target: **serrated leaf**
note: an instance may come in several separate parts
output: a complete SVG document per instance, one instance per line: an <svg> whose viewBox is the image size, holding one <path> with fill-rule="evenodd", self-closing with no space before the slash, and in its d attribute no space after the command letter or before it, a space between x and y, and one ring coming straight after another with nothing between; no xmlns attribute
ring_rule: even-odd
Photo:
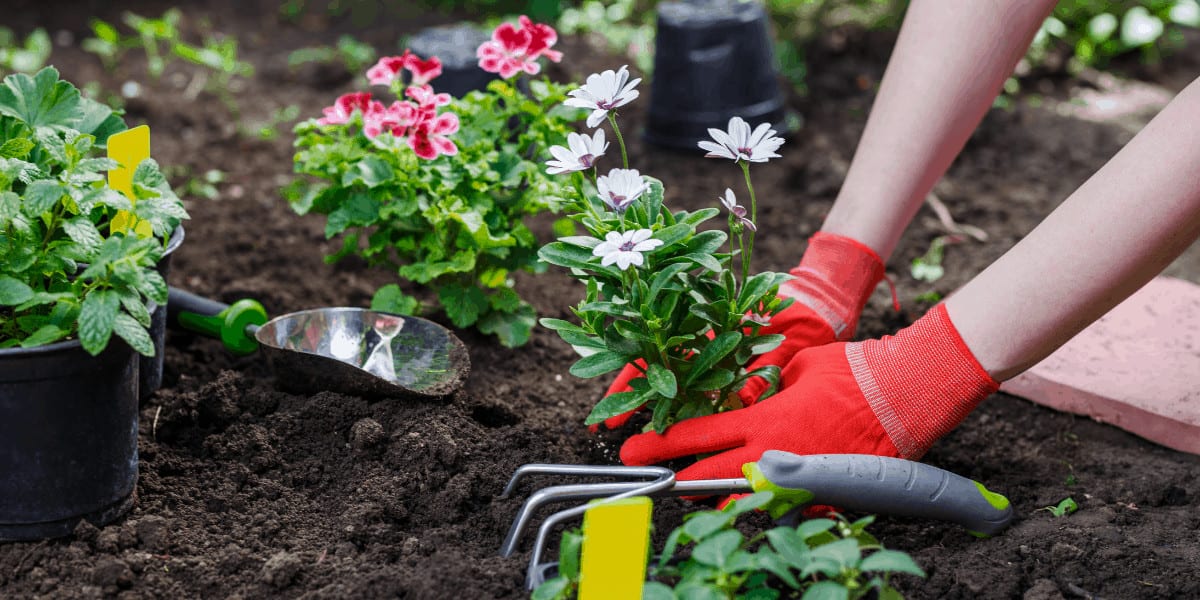
<svg viewBox="0 0 1200 600"><path fill-rule="evenodd" d="M12 159L10 158L24 159L35 146L34 142L26 138L21 137L7 140L2 144L0 144L0 158Z"/></svg>
<svg viewBox="0 0 1200 600"><path fill-rule="evenodd" d="M145 327L134 318L123 312L119 312L115 318L112 331L128 343L138 353L148 357L154 356L155 350L153 342Z"/></svg>
<svg viewBox="0 0 1200 600"><path fill-rule="evenodd" d="M502 345L509 348L520 347L529 341L536 319L536 313L530 305L523 305L512 311L494 310L486 314L478 323L479 330L483 333L497 336Z"/></svg>
<svg viewBox="0 0 1200 600"><path fill-rule="evenodd" d="M96 290L87 295L82 304L79 319L79 337L84 349L93 355L99 354L106 346L113 331L120 307L118 295L110 290Z"/></svg>
<svg viewBox="0 0 1200 600"><path fill-rule="evenodd" d="M858 568L863 571L878 571L909 574L925 578L925 573L907 553L891 550L881 549L863 559Z"/></svg>
<svg viewBox="0 0 1200 600"><path fill-rule="evenodd" d="M30 300L34 297L34 293L33 289L23 282L10 276L4 275L0 275L0 305L9 306L14 306L22 304Z"/></svg>
<svg viewBox="0 0 1200 600"><path fill-rule="evenodd" d="M32 77L21 73L12 74L5 78L0 88L0 114L12 116L22 121L31 127L51 127L64 129L77 125L82 116L79 105L80 95L78 90L68 82L60 80L58 71L52 67L45 67Z"/></svg>
<svg viewBox="0 0 1200 600"><path fill-rule="evenodd" d="M23 199L24 213L32 217L36 217L51 210L64 195L64 191L59 182L52 180L38 180L27 186Z"/></svg>
<svg viewBox="0 0 1200 600"><path fill-rule="evenodd" d="M453 285L448 285L441 288L438 292L438 297L448 316L456 327L464 328L475 324L481 315L488 307L488 300L483 291L478 288Z"/></svg>
<svg viewBox="0 0 1200 600"><path fill-rule="evenodd" d="M104 239L95 225L87 216L81 215L63 222L63 229L71 240L75 242L88 251L93 251L101 246Z"/></svg>

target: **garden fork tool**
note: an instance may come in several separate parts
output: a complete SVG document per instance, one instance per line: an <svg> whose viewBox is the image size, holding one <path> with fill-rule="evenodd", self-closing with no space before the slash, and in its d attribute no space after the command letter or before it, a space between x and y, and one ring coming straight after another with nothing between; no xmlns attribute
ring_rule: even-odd
<svg viewBox="0 0 1200 600"><path fill-rule="evenodd" d="M304 391L331 389L346 393L370 396L442 396L453 392L461 386L470 368L469 355L463 343L444 327L424 319L357 308L321 308L290 313L268 320L266 310L257 302L246 298L228 306L175 288L169 288L168 324L219 339L232 354L245 355L261 348L277 373L277 379L287 386Z"/></svg>
<svg viewBox="0 0 1200 600"><path fill-rule="evenodd" d="M778 499L789 500L770 512L775 519L783 518L791 507L812 503L837 506L852 510L898 516L938 519L958 524L980 538L998 533L1009 525L1014 515L1008 499L977 482L927 464L896 458L854 454L798 455L774 450L765 452L758 462L743 464L744 478L685 481L677 481L673 471L664 467L589 466L548 464L526 464L516 471L500 498L510 497L523 477L536 474L585 476L651 480L562 485L538 489L522 505L500 550L501 557L514 554L521 536L538 508L551 503L609 497L614 500L638 496L701 496L773 491ZM533 586L542 579L540 562L547 536L556 525L587 512L589 504L555 513L543 522L536 537L526 583Z"/></svg>

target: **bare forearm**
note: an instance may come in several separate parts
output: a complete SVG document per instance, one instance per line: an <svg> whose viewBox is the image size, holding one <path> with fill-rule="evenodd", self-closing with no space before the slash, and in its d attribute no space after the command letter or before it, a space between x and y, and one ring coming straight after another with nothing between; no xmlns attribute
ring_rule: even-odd
<svg viewBox="0 0 1200 600"><path fill-rule="evenodd" d="M874 105L842 189L821 230L846 236L868 245L886 259L894 249L901 234L933 186L946 171L990 106L1040 25L1055 4L1054 0L1029 0L989 2L978 0L914 0L909 8Z"/></svg>
<svg viewBox="0 0 1200 600"><path fill-rule="evenodd" d="M1029 235L947 301L948 313L982 366L998 380L1008 379L1039 361L1150 280L1200 236L1200 119L1200 79L1192 83L1116 156L1084 184Z"/></svg>

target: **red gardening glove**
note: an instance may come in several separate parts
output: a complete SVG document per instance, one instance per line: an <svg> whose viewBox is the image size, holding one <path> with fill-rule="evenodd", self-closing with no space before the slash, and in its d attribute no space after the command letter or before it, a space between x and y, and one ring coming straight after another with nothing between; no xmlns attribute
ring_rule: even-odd
<svg viewBox="0 0 1200 600"><path fill-rule="evenodd" d="M955 427L982 399L995 392L1000 385L985 372L954 328L943 305L939 305L911 326L879 340L830 344L800 351L786 366L782 375L784 389L779 394L747 408L685 421L670 427L664 434L646 433L633 436L621 448L621 459L627 465L647 465L678 457L723 451L677 473L680 480L740 477L742 464L759 460L764 451L774 449L800 454L856 453L919 459L934 441Z"/></svg>
<svg viewBox="0 0 1200 600"><path fill-rule="evenodd" d="M861 311L870 295L884 277L884 265L878 255L868 247L850 238L834 234L819 232L811 237L799 266L789 272L795 277L781 286L779 295L795 299L791 306L771 319L771 323L761 329L762 334L783 334L787 338L778 348L757 358L747 368L751 370L769 365L784 366L799 350L852 338ZM644 363L639 362L642 370L628 364L619 374L604 395L630 391L629 381L643 375ZM757 377L748 380L740 393L744 402L753 403L769 385L764 379ZM607 428L614 429L625 424L636 410L605 420ZM596 431L599 425L592 425L592 432Z"/></svg>

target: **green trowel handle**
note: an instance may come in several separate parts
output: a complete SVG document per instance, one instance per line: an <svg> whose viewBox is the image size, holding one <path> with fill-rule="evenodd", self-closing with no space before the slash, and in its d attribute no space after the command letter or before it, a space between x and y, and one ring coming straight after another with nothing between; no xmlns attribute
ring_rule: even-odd
<svg viewBox="0 0 1200 600"><path fill-rule="evenodd" d="M755 491L769 490L787 494L789 490L808 490L813 502L873 513L943 520L961 525L977 536L993 535L1008 527L1014 513L1007 498L986 489L982 484L930 465L902 459L858 454L798 455L780 451L767 451L757 463L749 463L742 468Z"/></svg>
<svg viewBox="0 0 1200 600"><path fill-rule="evenodd" d="M168 324L221 340L229 352L239 355L254 353L259 345L249 328L253 326L260 326L268 321L267 313L259 302L249 299L240 300L231 305L220 303L176 288L170 287L168 302Z"/></svg>

